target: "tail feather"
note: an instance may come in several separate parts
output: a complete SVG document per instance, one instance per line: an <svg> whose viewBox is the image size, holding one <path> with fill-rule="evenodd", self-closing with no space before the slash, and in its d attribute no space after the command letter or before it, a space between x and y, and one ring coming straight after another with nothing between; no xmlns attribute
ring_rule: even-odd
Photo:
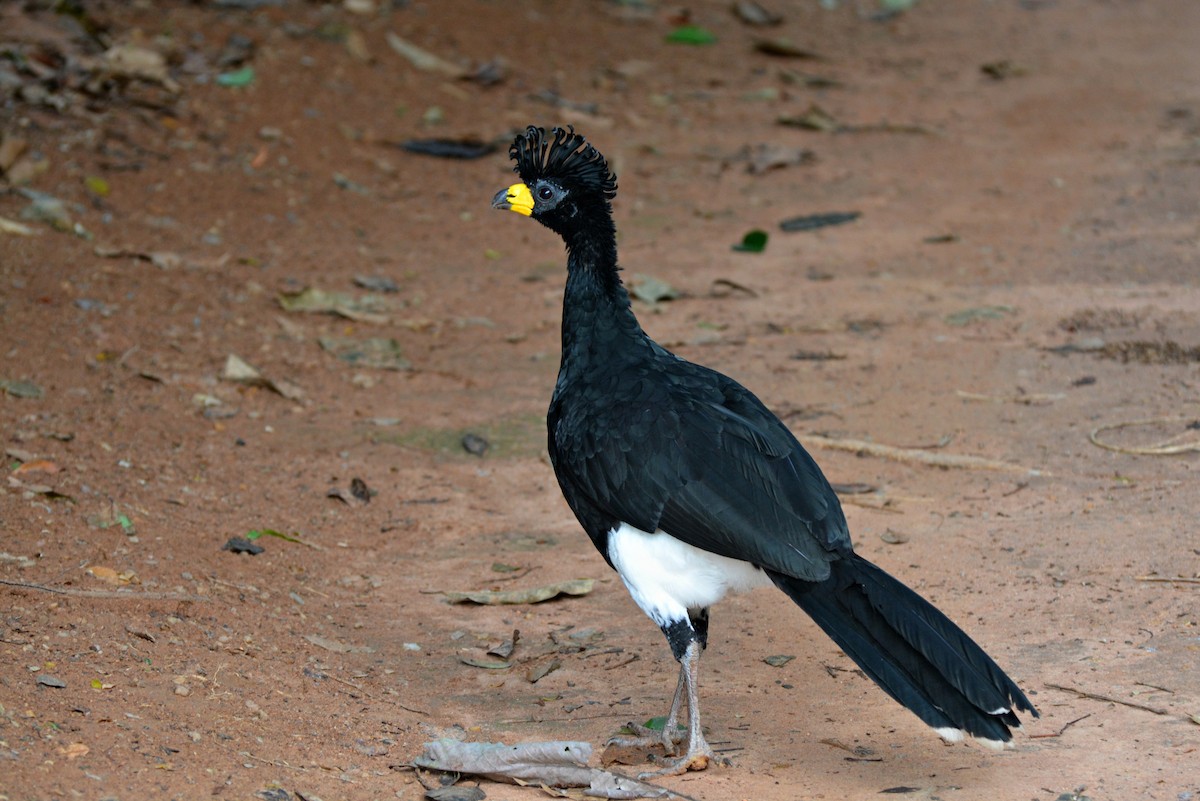
<svg viewBox="0 0 1200 801"><path fill-rule="evenodd" d="M859 667L887 693L947 739L959 739L961 731L988 742L1005 743L1012 739L1010 728L1020 728L1017 710L1038 714L1023 692L976 643L934 606L888 573L854 554L831 564L831 576L823 582L809 582L769 571L772 581L807 612Z"/></svg>

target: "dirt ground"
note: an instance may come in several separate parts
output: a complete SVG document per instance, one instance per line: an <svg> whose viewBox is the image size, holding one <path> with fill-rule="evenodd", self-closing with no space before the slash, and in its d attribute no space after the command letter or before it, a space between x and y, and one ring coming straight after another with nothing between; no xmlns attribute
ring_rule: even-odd
<svg viewBox="0 0 1200 801"><path fill-rule="evenodd" d="M476 160L445 160L398 148L407 139L506 141L524 124L572 123L608 155L621 180L616 212L626 278L666 281L680 297L636 306L647 331L685 356L733 374L787 419L844 494L858 550L909 582L964 626L1028 692L1041 711L1005 753L943 742L878 690L783 596L764 589L718 605L700 679L709 738L733 764L659 782L693 799L1061 799L1195 799L1200 792L1200 431L1200 46L1200 5L1192 0L928 0L889 18L872 2L771 2L780 26L750 26L725 2L606 2L87 3L75 18L33 2L0 4L0 158L8 188L0 197L0 424L8 474L0 492L0 799L419 799L425 791L407 764L439 735L486 741L584 740L599 746L624 723L665 713L676 672L665 643L583 536L559 494L544 452L543 416L557 367L562 245L542 227L488 206L513 177L503 148ZM521 606L449 604L445 592L539 588L569 579L594 579L591 593ZM288 311L282 303L307 288L345 294L332 313ZM851 210L862 216L846 225L785 234L785 218ZM687 21L717 35L709 45L668 44L664 38ZM483 781L489 799L535 799L543 791ZM938 467L914 459L977 456L1008 467ZM751 228L770 233L764 253L731 250ZM418 66L394 47L403 40L442 60ZM231 354L259 370L260 378L225 377ZM846 439L904 448L905 460L885 458ZM257 556L221 549L257 531ZM782 56L755 47L776 38L794 46Z"/></svg>

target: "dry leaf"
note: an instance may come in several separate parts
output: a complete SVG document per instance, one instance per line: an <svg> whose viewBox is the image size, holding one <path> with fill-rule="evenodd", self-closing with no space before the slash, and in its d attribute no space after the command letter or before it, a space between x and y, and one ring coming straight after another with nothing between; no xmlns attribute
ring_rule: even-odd
<svg viewBox="0 0 1200 801"><path fill-rule="evenodd" d="M79 757L85 756L90 752L90 748L86 745L80 742L76 742L57 749L58 753L64 756L68 761L73 760Z"/></svg>
<svg viewBox="0 0 1200 801"><path fill-rule="evenodd" d="M420 767L441 771L477 775L492 779L524 784L540 784L552 787L587 787L586 795L604 798L649 798L670 796L670 790L587 765L593 751L591 745L585 742L550 741L509 745L498 743L468 743L448 738L424 744L424 752L413 763Z"/></svg>
<svg viewBox="0 0 1200 801"><path fill-rule="evenodd" d="M544 586L519 590L491 591L444 592L444 596L452 603L471 602L484 605L533 604L552 599L560 595L581 596L591 592L594 584L593 579L577 579Z"/></svg>
<svg viewBox="0 0 1200 801"><path fill-rule="evenodd" d="M23 475L27 473L38 472L53 474L60 472L62 468L56 463L52 461L43 459L35 459L24 463L12 471L13 476Z"/></svg>
<svg viewBox="0 0 1200 801"><path fill-rule="evenodd" d="M423 49L388 30L385 36L388 45L397 53L406 59L417 68L424 71L437 72L456 78L461 78L469 74L467 70Z"/></svg>
<svg viewBox="0 0 1200 801"><path fill-rule="evenodd" d="M86 572L98 579L117 586L123 586L133 584L140 584L140 580L134 571L125 571L119 572L110 567L104 566L88 566Z"/></svg>
<svg viewBox="0 0 1200 801"><path fill-rule="evenodd" d="M316 634L308 634L303 638L312 644L329 651L337 653L375 653L375 648L368 646L348 645L332 639Z"/></svg>

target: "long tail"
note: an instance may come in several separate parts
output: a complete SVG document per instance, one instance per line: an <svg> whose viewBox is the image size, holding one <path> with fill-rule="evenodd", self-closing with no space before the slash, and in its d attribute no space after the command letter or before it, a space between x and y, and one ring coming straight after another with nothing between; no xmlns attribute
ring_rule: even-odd
<svg viewBox="0 0 1200 801"><path fill-rule="evenodd" d="M1021 690L974 641L929 602L878 567L855 554L831 564L832 574L825 582L807 582L769 571L773 582L798 604L871 679L948 741L959 741L967 733L996 748L1012 741L1011 727L1020 728L1017 710L1039 715Z"/></svg>

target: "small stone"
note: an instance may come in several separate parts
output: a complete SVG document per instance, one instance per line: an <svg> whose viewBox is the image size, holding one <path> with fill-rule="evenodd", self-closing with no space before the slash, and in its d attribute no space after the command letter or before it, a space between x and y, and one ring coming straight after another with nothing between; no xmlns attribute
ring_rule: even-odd
<svg viewBox="0 0 1200 801"><path fill-rule="evenodd" d="M38 685L55 688L66 688L67 684L62 680L55 676L47 674L42 674L37 677L36 682Z"/></svg>
<svg viewBox="0 0 1200 801"><path fill-rule="evenodd" d="M190 696L192 691L189 685L185 684L177 684L174 689L174 693L179 696L184 697Z"/></svg>

